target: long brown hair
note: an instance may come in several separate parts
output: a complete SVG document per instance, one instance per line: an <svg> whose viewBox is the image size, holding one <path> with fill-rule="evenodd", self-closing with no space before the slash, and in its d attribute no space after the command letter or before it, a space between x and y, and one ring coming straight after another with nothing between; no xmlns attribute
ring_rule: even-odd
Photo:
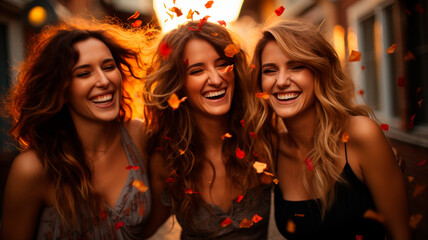
<svg viewBox="0 0 428 240"><path fill-rule="evenodd" d="M161 150L167 160L171 174L176 181L168 186L172 197L173 209L186 221L191 217L193 212L203 203L198 195L185 194L186 189L198 190L201 177L202 163L206 161L200 133L190 110L191 106L187 102L183 102L178 109L174 110L168 106L168 99L174 92L179 98L184 97L184 84L186 76L186 64L183 58L183 52L188 41L195 38L204 40L211 44L221 57L229 60L234 64L235 86L231 108L228 115L229 119L228 131L232 136L223 146L223 158L225 159L227 175L231 177L233 183L244 191L249 188L258 184L257 174L251 166L256 159L251 152L253 148L254 140L249 133L253 123L246 121L249 112L254 107L255 97L250 95L247 82L249 69L246 56L242 49L232 58L225 56L224 50L228 44L237 44L226 29L220 25L208 22L199 30L191 30L198 29L199 22L193 21L178 27L165 35L159 42L167 45L173 50L166 59L161 52L161 43L156 51L152 63L153 73L147 77L145 88L146 117L151 134L149 139L148 151L151 155L157 150ZM235 152L238 147L247 153L245 159L236 159ZM243 121L245 128L241 124L241 119ZM180 153L181 149L185 153Z"/></svg>
<svg viewBox="0 0 428 240"><path fill-rule="evenodd" d="M313 140L313 150L309 154L313 167L313 177L309 180L306 169L302 169L304 176L304 185L307 192L315 199L319 198L323 214L332 204L335 198L334 185L341 173L337 163L340 139L345 130L346 123L350 116L360 115L367 116L373 116L372 112L366 105L360 105L355 102L354 87L353 81L343 72L340 61L334 49L326 40L316 27L298 20L292 21L281 21L265 29L255 49L252 63L256 66L253 73L252 82L253 88L261 90L261 57L266 44L271 41L275 41L289 58L304 63L314 74L314 91L316 98L317 125ZM271 117L276 118L273 109L268 106L265 110L265 116L270 116L261 119L265 129L275 129L272 124ZM265 138L269 133L260 137Z"/></svg>
<svg viewBox="0 0 428 240"><path fill-rule="evenodd" d="M28 56L20 67L17 85L11 90L8 101L9 111L13 120L10 132L16 139L23 150L34 150L44 166L44 174L53 194L53 203L66 227L79 227L78 223L85 219L92 219L99 220L102 202L91 183L92 173L92 167L84 153L83 147L65 103L65 95L72 79L72 68L79 58L79 54L73 46L77 42L92 38L98 39L108 47L122 76L122 90L118 122L132 116L131 98L125 87L133 80L139 79L134 70L140 65L138 49L132 49L125 41L125 32L119 27L111 24L79 19L71 23L64 23L46 28L32 40L33 44L28 50ZM128 41L133 41L130 37Z"/></svg>

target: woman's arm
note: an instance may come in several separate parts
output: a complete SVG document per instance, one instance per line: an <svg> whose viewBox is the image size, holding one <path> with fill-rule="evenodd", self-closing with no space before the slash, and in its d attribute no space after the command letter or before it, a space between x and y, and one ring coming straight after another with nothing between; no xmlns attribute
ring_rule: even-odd
<svg viewBox="0 0 428 240"><path fill-rule="evenodd" d="M393 152L389 143L377 123L370 119L365 117L352 117L349 134L355 151L352 151L356 154L362 173L364 182L368 187L373 197L377 211L385 219L384 224L393 239L397 239L401 240L410 239L409 218L407 195L404 183L404 179Z"/></svg>
<svg viewBox="0 0 428 240"><path fill-rule="evenodd" d="M30 151L19 154L13 162L11 167L5 189L1 227L0 234L0 238L5 240L10 239L20 240L21 239L34 239L36 229L41 208L44 202L44 194L45 184L43 174L43 165L33 151Z"/></svg>

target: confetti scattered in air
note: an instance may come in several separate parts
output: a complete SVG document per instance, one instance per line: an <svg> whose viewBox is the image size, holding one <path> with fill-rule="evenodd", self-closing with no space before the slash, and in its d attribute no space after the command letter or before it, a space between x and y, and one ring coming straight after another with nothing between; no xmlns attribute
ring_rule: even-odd
<svg viewBox="0 0 428 240"><path fill-rule="evenodd" d="M275 13L277 16L281 16L283 13L285 9L283 6L278 7L276 10L275 8Z"/></svg>
<svg viewBox="0 0 428 240"><path fill-rule="evenodd" d="M267 164L266 163L258 162L260 161L255 161L253 165L253 167L256 171L258 173L263 173L263 171L267 168Z"/></svg>
<svg viewBox="0 0 428 240"><path fill-rule="evenodd" d="M229 133L226 133L220 137L222 138L220 139L225 140L226 138L230 138L233 136Z"/></svg>
<svg viewBox="0 0 428 240"><path fill-rule="evenodd" d="M232 223L231 219L228 217L226 219L222 221L221 226L224 227L225 227Z"/></svg>
<svg viewBox="0 0 428 240"><path fill-rule="evenodd" d="M369 209L364 213L363 218L371 219L377 221L381 223L384 221L384 217L373 210L371 209Z"/></svg>
<svg viewBox="0 0 428 240"><path fill-rule="evenodd" d="M137 166L134 166L130 165L125 168L128 170L132 170L130 169L137 170L141 167Z"/></svg>
<svg viewBox="0 0 428 240"><path fill-rule="evenodd" d="M388 131L389 129L389 125L387 124L381 124L380 126L383 131Z"/></svg>
<svg viewBox="0 0 428 240"><path fill-rule="evenodd" d="M168 101L168 103L171 107L174 110L178 109L179 105L187 99L187 97L184 97L180 99L178 97L174 92L170 97Z"/></svg>
<svg viewBox="0 0 428 240"><path fill-rule="evenodd" d="M126 20L134 19L138 18L140 14L139 11L136 11L134 14L127 18L129 19Z"/></svg>
<svg viewBox="0 0 428 240"><path fill-rule="evenodd" d="M140 191L142 192L146 192L148 189L148 188L143 182L138 180L134 180L132 183L132 185Z"/></svg>
<svg viewBox="0 0 428 240"><path fill-rule="evenodd" d="M349 142L349 138L350 138L348 133L346 132L342 134L342 142L345 143Z"/></svg>
<svg viewBox="0 0 428 240"><path fill-rule="evenodd" d="M240 49L238 45L236 44L229 44L229 46L228 44L224 50L225 55L230 58L231 58L235 57L233 56L240 52Z"/></svg>
<svg viewBox="0 0 428 240"><path fill-rule="evenodd" d="M385 50L388 54L393 54L395 51L397 47L397 44L395 43L393 44L389 47L389 48Z"/></svg>
<svg viewBox="0 0 428 240"><path fill-rule="evenodd" d="M236 157L239 159L243 159L245 156L245 152L243 151L239 148L237 148L236 151Z"/></svg>
<svg viewBox="0 0 428 240"><path fill-rule="evenodd" d="M269 98L269 94L265 92L259 92L255 94L256 97L260 99L268 99Z"/></svg>
<svg viewBox="0 0 428 240"><path fill-rule="evenodd" d="M357 62L361 60L361 52L353 50L352 50L348 60L350 62Z"/></svg>

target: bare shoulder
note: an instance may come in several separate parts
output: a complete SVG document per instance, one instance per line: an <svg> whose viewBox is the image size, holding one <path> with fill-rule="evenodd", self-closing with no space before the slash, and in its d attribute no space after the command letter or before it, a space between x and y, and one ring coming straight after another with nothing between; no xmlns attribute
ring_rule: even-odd
<svg viewBox="0 0 428 240"><path fill-rule="evenodd" d="M367 117L363 116L351 116L349 123L349 127L348 132L351 138L353 143L360 145L365 145L375 143L378 141L381 141L385 139L385 137L379 125L373 120Z"/></svg>
<svg viewBox="0 0 428 240"><path fill-rule="evenodd" d="M145 124L143 120L134 118L123 123L138 150L143 157L143 161L147 162L146 161L147 157L145 152L146 136L145 128Z"/></svg>
<svg viewBox="0 0 428 240"><path fill-rule="evenodd" d="M42 162L34 150L30 150L21 153L15 158L12 164L9 174L19 178L23 181L29 181L29 183L33 182L36 180L43 180L44 167Z"/></svg>

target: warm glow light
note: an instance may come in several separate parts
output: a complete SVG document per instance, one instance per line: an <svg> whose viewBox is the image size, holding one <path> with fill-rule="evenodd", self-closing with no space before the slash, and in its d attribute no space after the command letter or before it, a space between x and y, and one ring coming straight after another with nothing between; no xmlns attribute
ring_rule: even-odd
<svg viewBox="0 0 428 240"><path fill-rule="evenodd" d="M199 13L199 15L195 12L193 16L193 20L198 20L208 15L210 17L207 21L214 22L224 20L227 24L234 21L238 18L240 10L242 6L243 0L214 0L211 8L206 9L205 5L209 0L176 0L174 5L174 0L153 0L153 6L160 25L165 33L175 28L180 25L192 19L187 19L187 15L190 9ZM180 9L183 15L177 18L177 14L169 10L174 7L176 7Z"/></svg>
<svg viewBox="0 0 428 240"><path fill-rule="evenodd" d="M343 27L339 25L336 25L334 28L333 37L333 41L334 47L339 57L340 61L342 61L343 62L345 58L345 32Z"/></svg>
<svg viewBox="0 0 428 240"><path fill-rule="evenodd" d="M39 27L43 25L47 18L47 12L43 7L39 6L35 6L29 11L28 16L28 20L31 25L35 27Z"/></svg>
<svg viewBox="0 0 428 240"><path fill-rule="evenodd" d="M347 36L348 44L348 55L350 54L352 50L358 50L358 44L357 35L353 29L352 28L348 28L348 38Z"/></svg>

